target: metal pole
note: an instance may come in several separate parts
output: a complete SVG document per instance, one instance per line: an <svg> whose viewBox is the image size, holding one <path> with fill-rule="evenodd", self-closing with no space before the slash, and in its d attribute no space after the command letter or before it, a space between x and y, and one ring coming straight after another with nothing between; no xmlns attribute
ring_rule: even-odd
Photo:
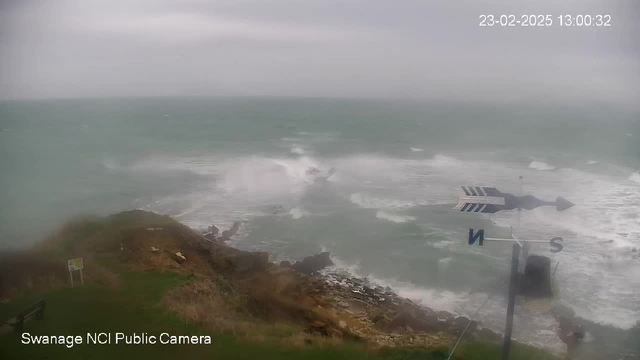
<svg viewBox="0 0 640 360"><path fill-rule="evenodd" d="M73 277L72 272L73 271L69 270L71 285L72 289L74 286Z"/></svg>
<svg viewBox="0 0 640 360"><path fill-rule="evenodd" d="M513 319L515 304L516 290L518 278L518 269L520 246L517 244L513 244L512 249L511 274L510 279L509 290L508 305L505 329L504 338L504 342L502 360L508 360L510 349L513 323Z"/></svg>
<svg viewBox="0 0 640 360"><path fill-rule="evenodd" d="M523 272L526 265L526 260L528 256L529 246L528 242L523 242L522 249L522 255L523 261L521 265L518 269ZM521 225L521 221L522 209L518 207L517 212L516 233L520 234L519 233ZM524 185L523 176L519 176L519 196L524 196Z"/></svg>

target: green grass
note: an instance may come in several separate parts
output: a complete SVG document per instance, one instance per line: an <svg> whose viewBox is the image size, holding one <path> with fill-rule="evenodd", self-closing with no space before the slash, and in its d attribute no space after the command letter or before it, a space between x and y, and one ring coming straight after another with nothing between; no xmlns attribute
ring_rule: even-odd
<svg viewBox="0 0 640 360"><path fill-rule="evenodd" d="M180 320L159 307L160 299L167 291L191 280L190 276L168 271L164 272L155 271L139 272L128 270L116 264L107 265L119 274L121 284L116 288L103 287L88 282L84 287L63 288L43 293L31 292L0 306L0 321L2 322L39 299L45 298L47 306L44 320L32 320L26 323L24 330L32 335L82 335L83 344L68 348L63 345L22 345L20 334L12 333L0 337L0 359L107 359L111 360L128 359L249 359L253 360L290 359L409 360L413 359L430 360L447 359L448 349L405 348L384 350L375 352L365 350L362 344L353 343L337 346L311 344L303 347L295 347L266 343L254 343L224 334L216 333ZM212 335L212 345L100 345L86 344L86 334L98 332L158 335L165 332L174 335ZM473 344L460 347L454 359L500 359L500 347L492 344ZM532 348L514 345L512 360L551 359L546 353Z"/></svg>
<svg viewBox="0 0 640 360"><path fill-rule="evenodd" d="M159 308L158 301L166 291L190 280L189 276L182 275L172 272L137 272L120 270L121 287L107 288L88 283L84 287L64 288L44 293L33 292L0 306L0 321L4 321L40 298L45 298L47 306L44 321L32 320L26 323L24 331L34 335L81 335L84 343L68 348L63 345L22 345L20 334L13 333L0 337L0 359L122 359L137 358L169 359L186 358L241 359L407 359L407 357L398 357L392 352L375 353L364 351L360 345L329 346L309 345L303 348L285 347L272 344L258 344L236 339L229 335L211 333L200 327L183 322ZM212 345L100 345L86 344L86 335L94 332L159 335L164 332L174 335L212 335ZM430 352L422 351L423 355Z"/></svg>
<svg viewBox="0 0 640 360"><path fill-rule="evenodd" d="M494 344L479 343L461 345L456 351L456 355L459 359L470 360L501 359L502 355L502 347ZM511 360L558 360L558 358L541 349L516 343L512 343L509 358Z"/></svg>

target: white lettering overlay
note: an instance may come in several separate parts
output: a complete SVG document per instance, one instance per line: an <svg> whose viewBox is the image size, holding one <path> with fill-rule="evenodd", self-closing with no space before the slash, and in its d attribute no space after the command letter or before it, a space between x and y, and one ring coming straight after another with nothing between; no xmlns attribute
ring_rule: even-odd
<svg viewBox="0 0 640 360"><path fill-rule="evenodd" d="M125 345L153 345L157 344L170 345L199 344L207 345L212 343L211 336L205 335L174 335L167 333L162 333L158 336L145 333L135 333L127 334L119 332L113 333L96 333L86 333L86 344L91 345L106 345L110 344ZM85 343L82 336L78 335L33 335L26 332L21 335L21 343L27 345L62 345L68 348Z"/></svg>

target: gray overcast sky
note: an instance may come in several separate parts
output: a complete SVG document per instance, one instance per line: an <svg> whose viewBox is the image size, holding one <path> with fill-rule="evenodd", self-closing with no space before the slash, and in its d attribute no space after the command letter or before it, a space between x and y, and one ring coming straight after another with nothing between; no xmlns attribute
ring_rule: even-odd
<svg viewBox="0 0 640 360"><path fill-rule="evenodd" d="M580 103L602 102L637 107L640 82L640 1L636 0L439 0L126 0L0 0L0 99L120 96L228 96L240 95L417 98L499 102L532 99ZM551 14L555 24L550 27L478 27L480 14ZM559 14L611 14L611 28L559 27Z"/></svg>

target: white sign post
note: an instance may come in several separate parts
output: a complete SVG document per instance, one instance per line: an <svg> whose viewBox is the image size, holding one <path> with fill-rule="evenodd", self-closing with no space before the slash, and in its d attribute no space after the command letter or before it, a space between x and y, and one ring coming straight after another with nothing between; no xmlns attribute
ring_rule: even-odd
<svg viewBox="0 0 640 360"><path fill-rule="evenodd" d="M81 258L77 258L68 260L68 267L70 275L71 285L71 287L74 287L73 275L73 271L79 271L80 273L81 285L83 286L84 285L83 276L83 258L79 257Z"/></svg>

